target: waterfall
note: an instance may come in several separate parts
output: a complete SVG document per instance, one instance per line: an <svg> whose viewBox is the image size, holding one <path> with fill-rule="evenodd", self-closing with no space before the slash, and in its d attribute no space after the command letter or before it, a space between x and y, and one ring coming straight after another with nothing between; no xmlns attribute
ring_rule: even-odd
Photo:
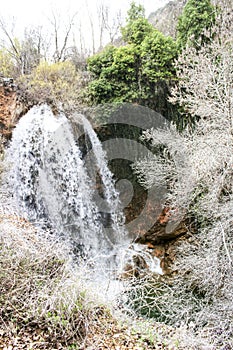
<svg viewBox="0 0 233 350"><path fill-rule="evenodd" d="M119 197L115 189L111 173L108 168L104 152L98 139L91 125L85 117L81 115L74 117L76 126L81 125L85 136L92 145L84 157L80 140L74 133L71 123L64 114L54 115L50 107L45 105L32 108L19 122L14 132L7 158L12 165L11 176L11 184L19 206L24 216L29 220L41 226L45 225L62 237L69 237L75 250L82 255L102 256L115 255L125 233L123 226L123 215L120 208ZM105 216L110 218L106 224ZM96 180L98 172L99 181Z"/></svg>
<svg viewBox="0 0 233 350"><path fill-rule="evenodd" d="M11 143L7 151L6 158L10 171L7 175L7 181L19 209L19 214L42 229L49 229L54 236L65 240L71 248L72 253L81 265L84 272L87 266L88 283L93 283L101 288L101 293L105 292L105 298L113 297L122 286L121 282L113 276L121 276L126 263L132 266L136 256L140 256L145 262L145 266L153 272L162 273L159 259L155 257L151 258L147 251L145 246L130 245L131 239L124 226L124 218L118 192L116 191L112 173L108 168L106 154L91 124L83 115L75 114L68 119L62 112L56 116L48 105L34 106L28 113L21 118L14 131Z"/></svg>

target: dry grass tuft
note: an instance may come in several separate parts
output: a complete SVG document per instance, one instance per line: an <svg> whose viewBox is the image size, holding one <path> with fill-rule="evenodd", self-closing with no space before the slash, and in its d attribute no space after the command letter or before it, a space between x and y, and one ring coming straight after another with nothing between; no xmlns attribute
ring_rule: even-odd
<svg viewBox="0 0 233 350"><path fill-rule="evenodd" d="M74 342L80 344L84 341L86 334L86 323L90 315L80 283L76 279L68 253L60 242L54 242L50 234L37 232L34 227L24 220L17 218L1 216L0 237L1 247L0 264L1 268L0 277L0 299L2 331L2 335L11 345L12 341L24 342L30 344L37 343L45 349L56 348L64 348Z"/></svg>
<svg viewBox="0 0 233 350"><path fill-rule="evenodd" d="M16 216L3 214L0 217L0 322L1 326L0 337L0 348L5 349L81 349L95 350L100 349L145 349L164 349L168 350L179 349L185 349L178 343L178 336L173 329L157 323L149 323L142 319L133 321L127 315L127 320L120 322L118 318L114 317L107 306L99 303L92 290L88 289L82 276L88 271L82 271L82 267L74 264L70 252L69 245L65 242L56 241L53 235L48 232L40 232L27 221Z"/></svg>

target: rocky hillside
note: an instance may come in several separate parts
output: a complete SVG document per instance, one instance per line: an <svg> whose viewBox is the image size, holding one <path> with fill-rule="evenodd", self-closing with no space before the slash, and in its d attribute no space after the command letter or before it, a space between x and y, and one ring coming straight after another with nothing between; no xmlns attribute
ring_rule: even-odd
<svg viewBox="0 0 233 350"><path fill-rule="evenodd" d="M173 1L169 1L165 6L150 14L148 19L150 23L151 23L160 31L165 35L169 35L173 37L175 37L176 33L176 27L178 18L181 14L183 8L187 1L188 0L175 0Z"/></svg>
<svg viewBox="0 0 233 350"><path fill-rule="evenodd" d="M184 7L188 0L171 0L163 7L150 14L148 20L152 24L160 31L165 35L169 35L175 38L176 36L176 29L178 18L181 15L183 7ZM228 8L230 12L233 8L233 4L232 0L211 0L212 4L221 8Z"/></svg>

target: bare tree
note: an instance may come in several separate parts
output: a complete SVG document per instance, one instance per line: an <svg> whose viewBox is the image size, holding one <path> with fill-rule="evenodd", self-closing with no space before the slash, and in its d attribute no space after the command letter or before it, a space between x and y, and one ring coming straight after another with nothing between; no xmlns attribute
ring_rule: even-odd
<svg viewBox="0 0 233 350"><path fill-rule="evenodd" d="M110 41L112 44L119 34L120 29L122 25L122 17L120 9L117 13L116 13L112 19L112 20L110 19L109 10L110 9L107 9L105 17L105 23L104 21L105 27L105 28L109 36Z"/></svg>
<svg viewBox="0 0 233 350"><path fill-rule="evenodd" d="M0 27L6 39L3 45L10 55L14 61L16 67L17 75L29 74L33 68L37 66L42 58L45 58L47 50L48 45L45 40L42 31L42 27L25 28L24 35L22 39L15 37L15 25L16 24L12 23L12 28L9 29L4 20L0 18Z"/></svg>
<svg viewBox="0 0 233 350"><path fill-rule="evenodd" d="M120 10L112 15L111 14L109 6L107 6L103 4L102 4L97 8L99 22L100 34L100 48L104 47L103 46L103 38L105 34L106 34L110 43L113 43L119 34L120 29L122 25L122 17L121 12Z"/></svg>
<svg viewBox="0 0 233 350"><path fill-rule="evenodd" d="M61 20L60 15L58 15L53 12L50 21L51 24L53 29L53 33L55 49L53 56L55 62L58 62L63 61L67 58L68 52L69 47L68 46L72 28L73 28L77 14L77 12L72 15L68 20L68 22L65 26L63 22L62 28L65 28L64 31L61 28Z"/></svg>
<svg viewBox="0 0 233 350"><path fill-rule="evenodd" d="M18 72L18 74L23 74L23 59L21 55L21 49L19 43L15 38L14 32L15 22L13 21L10 29L7 24L6 24L3 18L0 18L0 28L4 35L6 39L7 44L6 45L9 53L13 59L15 61Z"/></svg>
<svg viewBox="0 0 233 350"><path fill-rule="evenodd" d="M182 53L177 62L177 75L179 84L173 91L172 101L181 104L185 111L195 117L197 121L194 130L187 129L180 135L171 129L164 132L160 132L151 130L144 134L144 138L151 141L154 146L160 142L164 147L164 152L158 156L153 157L137 164L137 169L145 186L150 187L158 181L163 181L167 184L169 189L167 199L175 209L186 209L186 214L196 218L196 234L188 241L183 241L177 252L177 259L175 268L180 272L172 285L167 286L161 295L154 302L155 307L159 303L160 310L170 323L178 323L182 320L189 325L194 322L196 330L200 335L204 329L205 334L209 333L209 343L216 349L229 349L233 347L232 326L232 305L233 229L232 225L233 215L233 97L233 63L232 59L233 41L233 28L232 13L227 6L220 14L215 31L215 36L209 44L198 50L189 47ZM170 309L166 307L168 299Z"/></svg>
<svg viewBox="0 0 233 350"><path fill-rule="evenodd" d="M101 3L97 8L98 17L99 25L100 34L99 41L99 47L100 49L103 48L103 38L105 22L105 6Z"/></svg>
<svg viewBox="0 0 233 350"><path fill-rule="evenodd" d="M29 29L25 28L24 39L22 40L21 49L21 54L23 66L23 70L24 74L30 74L33 68L35 68L40 62L42 58L45 59L48 48L48 43L45 41L44 36L42 32L42 27L38 26L40 27L29 28Z"/></svg>
<svg viewBox="0 0 233 350"><path fill-rule="evenodd" d="M95 31L94 20L88 5L88 1L86 0L86 5L87 13L89 21L91 32L91 40L92 50L92 54L95 54L96 51L95 46Z"/></svg>

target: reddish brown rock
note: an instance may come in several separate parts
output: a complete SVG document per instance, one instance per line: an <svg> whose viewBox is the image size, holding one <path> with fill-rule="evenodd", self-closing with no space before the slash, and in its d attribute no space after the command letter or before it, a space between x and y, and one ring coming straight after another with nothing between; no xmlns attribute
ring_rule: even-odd
<svg viewBox="0 0 233 350"><path fill-rule="evenodd" d="M20 117L25 112L23 104L19 100L15 85L13 84L7 84L0 81L0 132L7 141L11 138L12 131Z"/></svg>
<svg viewBox="0 0 233 350"><path fill-rule="evenodd" d="M174 213L169 207L165 207L162 211L160 215L155 219L155 222L151 228L146 232L141 231L136 239L136 243L147 244L152 244L152 246L156 246L159 244L167 242L186 234L188 230L187 227L187 223L183 216L179 213Z"/></svg>
<svg viewBox="0 0 233 350"><path fill-rule="evenodd" d="M184 214L175 211L170 209L169 207L165 207L155 221L154 225L146 232L142 230L135 240L136 243L145 244L151 250L151 255L156 257L160 259L160 266L162 269L164 274L169 274L174 273L172 266L176 258L177 248L183 239L187 239L190 235L189 223Z"/></svg>

